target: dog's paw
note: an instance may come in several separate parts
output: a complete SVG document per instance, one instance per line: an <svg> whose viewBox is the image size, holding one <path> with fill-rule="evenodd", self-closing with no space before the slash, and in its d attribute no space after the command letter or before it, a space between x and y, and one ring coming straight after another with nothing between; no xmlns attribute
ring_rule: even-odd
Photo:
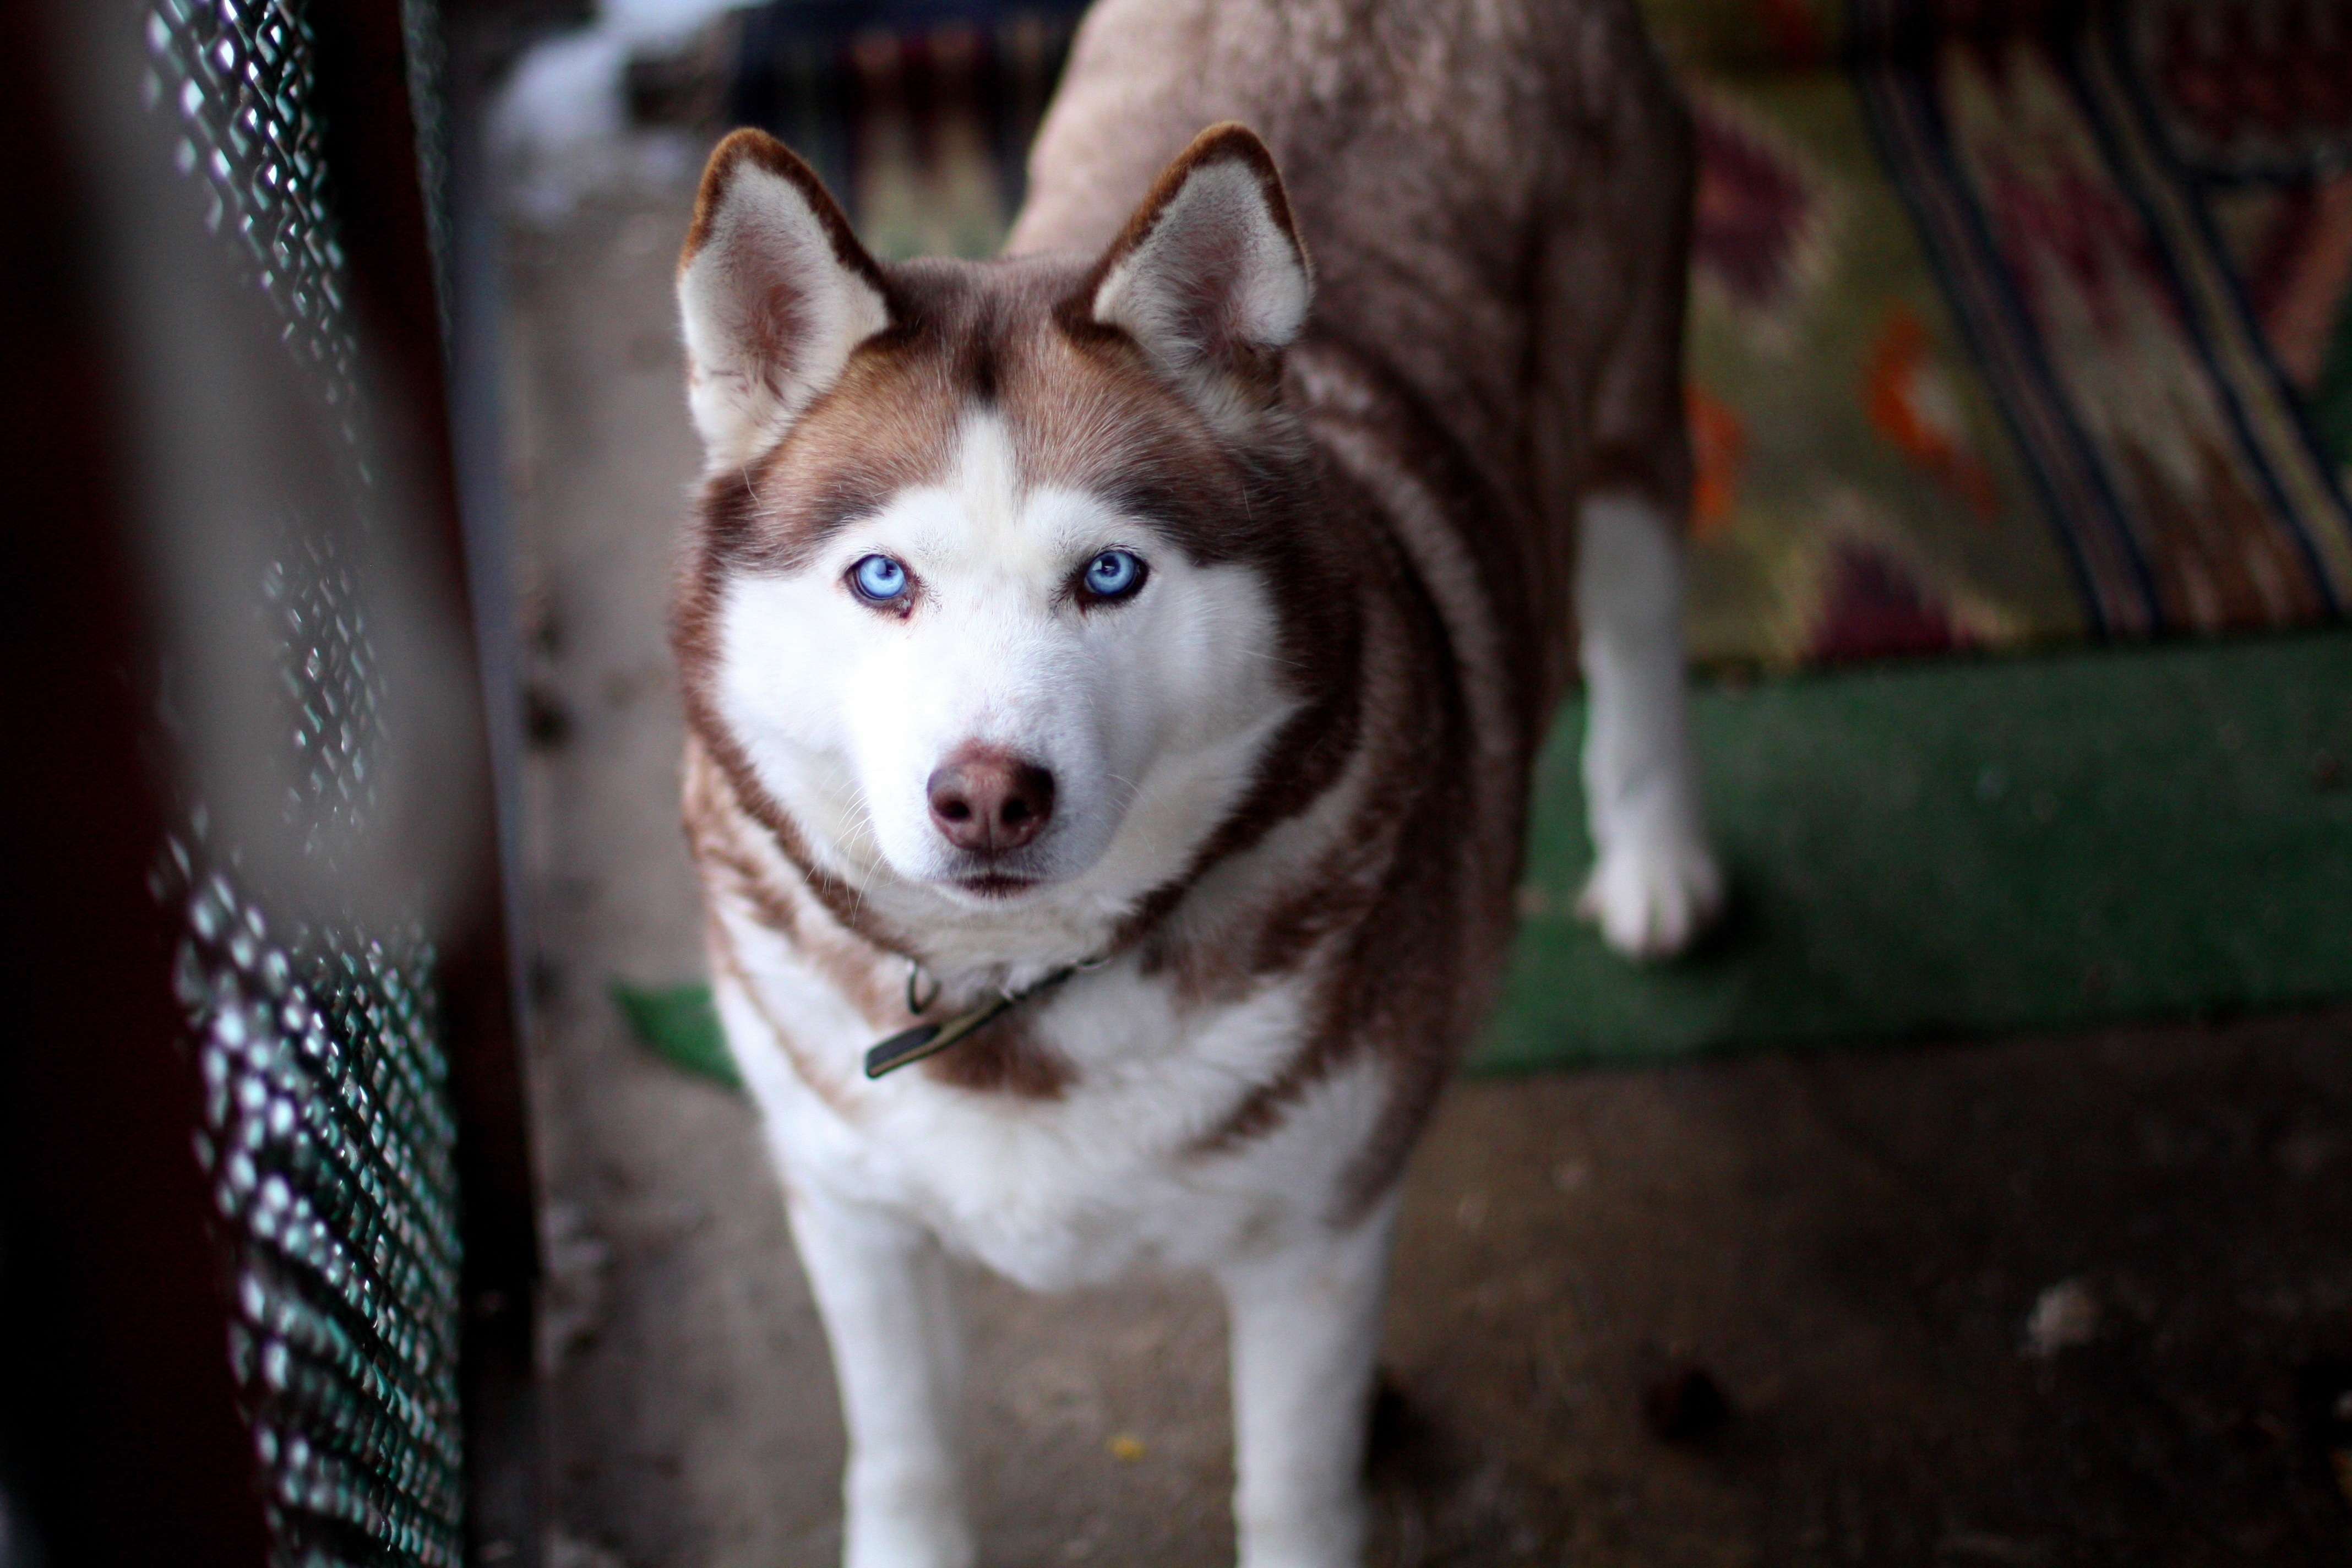
<svg viewBox="0 0 2352 1568"><path fill-rule="evenodd" d="M975 1560L974 1542L961 1518L867 1513L856 1516L848 1522L843 1568L971 1568Z"/></svg>
<svg viewBox="0 0 2352 1568"><path fill-rule="evenodd" d="M1237 1568L1362 1568L1369 1514L1361 1496L1349 1496L1318 1509L1304 1509L1260 1518L1239 1519Z"/></svg>
<svg viewBox="0 0 2352 1568"><path fill-rule="evenodd" d="M1722 910L1724 883L1717 863L1696 827L1680 826L1626 835L1604 849L1579 899L1578 914L1597 924L1606 943L1621 954L1637 960L1660 960L1685 951Z"/></svg>
<svg viewBox="0 0 2352 1568"><path fill-rule="evenodd" d="M853 1468L846 1490L843 1568L971 1568L975 1560L975 1544L951 1480L899 1480L897 1485L882 1484Z"/></svg>

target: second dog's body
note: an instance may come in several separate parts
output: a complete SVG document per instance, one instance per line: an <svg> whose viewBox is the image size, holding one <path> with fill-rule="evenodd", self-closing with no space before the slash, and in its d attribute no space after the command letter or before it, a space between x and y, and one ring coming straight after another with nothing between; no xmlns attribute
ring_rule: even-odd
<svg viewBox="0 0 2352 1568"><path fill-rule="evenodd" d="M731 1046L761 1104L839 1372L851 1440L846 1556L853 1568L969 1563L954 1447L958 1367L941 1245L1044 1289L1154 1265L1213 1270L1232 1303L1241 1559L1252 1568L1354 1563L1363 1530L1357 1479L1395 1177L1439 1084L1478 1024L1509 939L1529 768L1580 628L1595 727L1586 753L1599 861L1587 899L1612 942L1641 953L1678 946L1716 900L1683 741L1679 629L1680 311L1689 172L1681 123L1625 4L1265 5L1117 0L1088 19L1040 145L1008 261L883 268L866 256L803 165L748 132L715 154L680 275L697 419L713 460L677 617L689 716L687 822L709 895L717 992ZM877 1081L859 1071L875 1039L997 993L1027 999L945 1055Z"/></svg>

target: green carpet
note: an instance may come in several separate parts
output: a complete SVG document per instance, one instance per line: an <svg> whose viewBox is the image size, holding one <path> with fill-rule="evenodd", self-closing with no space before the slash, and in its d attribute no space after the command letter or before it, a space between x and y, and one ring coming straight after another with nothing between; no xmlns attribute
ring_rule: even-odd
<svg viewBox="0 0 2352 1568"><path fill-rule="evenodd" d="M1581 711L1567 713L1539 769L1521 946L1502 1006L1474 1065L1487 1069L1651 1059L1738 1047L2053 1026L2123 1016L2257 1006L2352 992L2352 635L2336 632L2261 640L1875 668L1701 690L1694 716L1710 809L1733 885L1731 919L1700 952L1678 963L1639 971L1613 960L1570 911L1590 859L1574 755Z"/></svg>
<svg viewBox="0 0 2352 1568"><path fill-rule="evenodd" d="M2241 1008L2352 994L2352 633L1877 668L1701 689L1694 712L1711 812L1733 885L1729 920L1693 957L1640 970L1612 957L1570 910L1589 861L1575 755L1581 704L1566 711L1538 773L1520 950L1496 1019L1472 1066L1495 1070L1665 1058L1733 1048L2056 1026L2125 1016ZM614 991L635 1032L662 1055L711 1077L732 1077L702 987Z"/></svg>
<svg viewBox="0 0 2352 1568"><path fill-rule="evenodd" d="M734 1089L743 1086L727 1043L707 984L692 983L642 988L615 983L610 992L633 1033L656 1054L678 1067Z"/></svg>

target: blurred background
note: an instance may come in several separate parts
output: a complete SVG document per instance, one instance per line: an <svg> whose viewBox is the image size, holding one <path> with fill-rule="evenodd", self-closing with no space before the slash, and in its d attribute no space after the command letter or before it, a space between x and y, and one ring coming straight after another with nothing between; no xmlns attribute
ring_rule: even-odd
<svg viewBox="0 0 2352 1568"><path fill-rule="evenodd" d="M2352 6L2340 0L1643 0L1696 115L1702 164L1689 335L1698 742L1735 894L1725 929L1686 962L1633 970L1570 915L1587 861L1570 706L1541 772L1517 964L1503 1009L1410 1174L1376 1462L1380 1563L2337 1563L2352 1531ZM5 17L7 464L18 494L8 823L32 920L0 1102L0 1563L782 1564L835 1558L840 1436L824 1343L700 983L699 916L675 819L680 722L664 638L669 566L697 468L669 289L702 154L731 124L764 124L816 165L879 255L993 251L1077 10L975 0L582 3L16 0ZM972 1277L972 1429L986 1561L1195 1565L1230 1552L1221 1319L1205 1290L1167 1280L1043 1301Z"/></svg>

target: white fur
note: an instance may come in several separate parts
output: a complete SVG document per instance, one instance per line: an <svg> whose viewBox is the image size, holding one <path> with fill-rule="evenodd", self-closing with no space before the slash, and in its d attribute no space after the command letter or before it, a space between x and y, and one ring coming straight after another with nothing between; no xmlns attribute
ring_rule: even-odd
<svg viewBox="0 0 2352 1568"><path fill-rule="evenodd" d="M768 791L796 816L814 855L904 928L927 932L926 961L945 973L1008 961L1050 966L1088 956L1139 894L1177 874L1190 850L1232 806L1265 741L1292 708L1275 682L1276 623L1265 584L1241 566L1197 566L1145 525L1073 490L1024 485L1001 418L977 410L965 419L958 458L945 485L908 491L832 540L815 561L789 574L743 577L732 585L720 617L720 710ZM1046 885L1015 900L982 900L953 880L973 869L930 823L926 782L952 751L971 742L1003 747L1052 771L1056 804L1044 833L1000 866ZM1133 599L1083 610L1066 591L1073 574L1108 548L1129 548L1147 562L1148 579ZM919 584L912 612L901 618L857 600L843 580L856 560L878 552L905 562Z"/></svg>
<svg viewBox="0 0 2352 1568"><path fill-rule="evenodd" d="M886 302L866 279L841 263L809 199L790 181L745 158L737 162L699 248L679 273L677 289L689 370L688 406L712 470L739 467L775 440L802 408L836 378L856 344L888 326ZM781 356L766 352L756 326L760 314L778 294L792 298L797 333Z"/></svg>
<svg viewBox="0 0 2352 1568"><path fill-rule="evenodd" d="M1632 957L1654 959L1685 948L1720 908L1723 882L1703 831L1689 741L1683 632L1683 562L1679 531L1655 505L1636 496L1603 495L1588 499L1580 512L1575 595L1590 711L1583 769L1596 864L1579 903L1612 947Z"/></svg>
<svg viewBox="0 0 2352 1568"><path fill-rule="evenodd" d="M1235 1419L1236 1481L1234 1508L1243 1568L1355 1568L1361 1561L1367 1521L1358 1475L1363 1460L1383 1289L1396 1207L1394 1194L1356 1228L1274 1254L1235 1260L1218 1271L1232 1318L1232 1398Z"/></svg>
<svg viewBox="0 0 2352 1568"><path fill-rule="evenodd" d="M962 1347L942 1248L934 1236L891 1207L840 1201L821 1186L787 1183L787 1198L793 1237L832 1343L850 1447L844 1479L845 1568L970 1568L975 1549L964 1506L959 1436L961 1422Z"/></svg>

